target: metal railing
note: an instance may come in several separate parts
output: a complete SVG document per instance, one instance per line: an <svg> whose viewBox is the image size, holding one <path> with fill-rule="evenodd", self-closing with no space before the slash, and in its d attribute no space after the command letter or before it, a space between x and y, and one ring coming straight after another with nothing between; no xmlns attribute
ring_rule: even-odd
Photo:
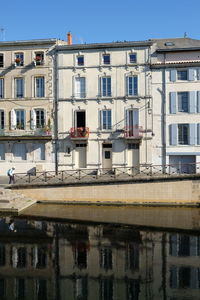
<svg viewBox="0 0 200 300"><path fill-rule="evenodd" d="M51 184L62 183L85 182L97 181L120 180L127 180L133 178L138 178L142 179L145 178L163 176L161 177L183 176L190 174L200 173L200 164L173 164L164 166L160 165L154 165L140 164L139 166L125 167L115 167L111 169L102 168L90 169L64 170L62 170L57 173L53 171L18 173L15 174L15 182L18 184L29 183L34 184L47 183Z"/></svg>
<svg viewBox="0 0 200 300"><path fill-rule="evenodd" d="M89 136L89 134L90 132L88 127L80 127L76 128L71 128L70 131L70 137L73 138L88 138Z"/></svg>
<svg viewBox="0 0 200 300"><path fill-rule="evenodd" d="M124 137L126 138L141 139L143 136L143 130L142 126L126 126L124 129Z"/></svg>

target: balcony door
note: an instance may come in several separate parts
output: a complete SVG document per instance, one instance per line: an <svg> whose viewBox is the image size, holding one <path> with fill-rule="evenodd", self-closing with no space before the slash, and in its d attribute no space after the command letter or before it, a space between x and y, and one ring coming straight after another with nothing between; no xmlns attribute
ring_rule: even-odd
<svg viewBox="0 0 200 300"><path fill-rule="evenodd" d="M130 109L126 111L126 125L128 136L130 137L138 135L139 118L139 110L137 109Z"/></svg>
<svg viewBox="0 0 200 300"><path fill-rule="evenodd" d="M102 167L106 169L112 169L112 144L103 144L102 155Z"/></svg>
<svg viewBox="0 0 200 300"><path fill-rule="evenodd" d="M76 126L74 127L78 128L82 128L81 127L85 128L86 126L86 116L85 111L76 111Z"/></svg>

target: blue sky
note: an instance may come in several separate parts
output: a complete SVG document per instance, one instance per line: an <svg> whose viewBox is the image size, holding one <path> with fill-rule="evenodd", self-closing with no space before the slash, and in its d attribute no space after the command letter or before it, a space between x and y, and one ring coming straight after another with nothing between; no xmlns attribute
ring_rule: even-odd
<svg viewBox="0 0 200 300"><path fill-rule="evenodd" d="M49 0L36 1L24 0L2 0L1 7L0 27L6 30L0 32L0 41L27 40L31 39L54 38L66 39L66 33L71 30L73 37L73 43L90 43L120 41L131 41L144 40L152 38L183 37L185 31L188 37L200 39L199 18L200 4L200 0L166 0L120 0L103 0L99 1L95 0L59 0L55 1Z"/></svg>

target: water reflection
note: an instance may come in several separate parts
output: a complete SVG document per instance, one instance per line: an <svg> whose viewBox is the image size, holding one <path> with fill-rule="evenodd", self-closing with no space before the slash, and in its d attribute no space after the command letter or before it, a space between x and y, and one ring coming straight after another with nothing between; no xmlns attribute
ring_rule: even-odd
<svg viewBox="0 0 200 300"><path fill-rule="evenodd" d="M200 279L200 238L197 232L174 230L146 230L137 228L133 225L91 224L71 222L65 222L41 221L30 218L26 219L3 217L0 221L0 299L11 300L15 299L22 300L28 299L55 300L113 300L118 299L122 300L159 299L168 300L199 299Z"/></svg>

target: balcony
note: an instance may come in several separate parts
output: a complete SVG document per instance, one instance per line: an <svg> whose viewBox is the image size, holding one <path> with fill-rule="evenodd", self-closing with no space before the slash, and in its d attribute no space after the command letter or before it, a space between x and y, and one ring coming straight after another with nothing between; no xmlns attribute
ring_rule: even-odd
<svg viewBox="0 0 200 300"><path fill-rule="evenodd" d="M77 128L71 128L70 131L70 137L73 139L88 139L89 137L89 128L87 127L79 127Z"/></svg>
<svg viewBox="0 0 200 300"><path fill-rule="evenodd" d="M38 128L34 130L25 130L17 128L12 130L8 128L4 128L6 129L0 129L0 140L8 140L23 139L29 140L38 139L43 139L48 140L52 139L52 134L51 130L43 128Z"/></svg>
<svg viewBox="0 0 200 300"><path fill-rule="evenodd" d="M124 128L124 138L130 140L141 140L143 137L143 130L142 126L137 126L138 125L134 126L128 126Z"/></svg>

